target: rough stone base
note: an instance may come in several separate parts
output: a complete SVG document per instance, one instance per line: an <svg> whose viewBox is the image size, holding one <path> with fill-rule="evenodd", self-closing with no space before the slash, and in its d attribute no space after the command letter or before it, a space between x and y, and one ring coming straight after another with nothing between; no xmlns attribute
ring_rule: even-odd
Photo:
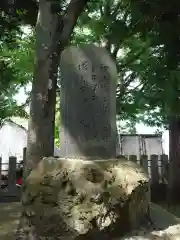
<svg viewBox="0 0 180 240"><path fill-rule="evenodd" d="M24 212L25 216L35 230L38 236L45 237L45 239L87 240L90 239L111 239L111 237L119 237L131 230L139 227L148 222L149 212L149 189L148 178L140 167L136 164L123 159L113 159L105 160L85 161L77 159L66 159L46 158L41 161L36 170L35 168L25 182L25 187L22 201L24 206Z"/></svg>

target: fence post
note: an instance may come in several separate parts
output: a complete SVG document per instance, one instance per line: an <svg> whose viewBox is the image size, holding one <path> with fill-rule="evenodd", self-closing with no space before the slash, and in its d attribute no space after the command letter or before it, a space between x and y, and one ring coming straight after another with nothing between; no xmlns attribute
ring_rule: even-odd
<svg viewBox="0 0 180 240"><path fill-rule="evenodd" d="M128 160L128 158L124 155L119 155L115 158L120 159Z"/></svg>
<svg viewBox="0 0 180 240"><path fill-rule="evenodd" d="M135 155L129 155L129 161L131 161L135 163L137 163L137 156Z"/></svg>
<svg viewBox="0 0 180 240"><path fill-rule="evenodd" d="M25 146L23 149L23 163L24 165L26 161L26 157L27 149Z"/></svg>
<svg viewBox="0 0 180 240"><path fill-rule="evenodd" d="M9 162L8 177L8 192L9 194L7 195L12 195L10 194L14 195L16 192L16 164L17 160L16 157L11 156L10 158L9 156Z"/></svg>
<svg viewBox="0 0 180 240"><path fill-rule="evenodd" d="M148 170L148 156L146 155L141 155L140 158L140 164L144 170L148 175L149 177Z"/></svg>
<svg viewBox="0 0 180 240"><path fill-rule="evenodd" d="M161 162L161 175L162 181L163 183L167 183L168 182L168 178L169 168L168 155L163 154L163 155L160 156Z"/></svg>
<svg viewBox="0 0 180 240"><path fill-rule="evenodd" d="M158 155L152 155L150 156L151 162L151 183L154 184L152 185L157 184L158 186L160 178L159 174L158 163Z"/></svg>

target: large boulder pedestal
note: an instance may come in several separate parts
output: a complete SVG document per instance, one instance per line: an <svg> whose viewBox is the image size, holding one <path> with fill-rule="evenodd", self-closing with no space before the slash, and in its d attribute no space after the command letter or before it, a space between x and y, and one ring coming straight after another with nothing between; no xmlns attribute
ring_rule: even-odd
<svg viewBox="0 0 180 240"><path fill-rule="evenodd" d="M149 192L148 179L141 167L132 162L123 159L95 160L64 159L50 158L45 158L40 163L36 169L32 171L26 181L24 192L23 201L25 208L25 214L29 219L31 224L38 235L45 239L87 240L90 239L111 239L122 236L129 231L147 223L149 215Z"/></svg>

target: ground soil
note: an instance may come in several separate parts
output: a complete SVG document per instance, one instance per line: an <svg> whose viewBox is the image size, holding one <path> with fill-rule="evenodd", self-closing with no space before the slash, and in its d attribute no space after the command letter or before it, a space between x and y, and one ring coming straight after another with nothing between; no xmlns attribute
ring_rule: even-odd
<svg viewBox="0 0 180 240"><path fill-rule="evenodd" d="M168 211L166 209L159 206L155 204L151 203L150 207L150 211L151 215L152 225L146 228L142 228L132 232L128 234L124 237L116 240L150 240L154 239L159 240L180 240L180 218L179 218ZM163 205L167 208L166 204ZM170 208L174 211L173 207Z"/></svg>
<svg viewBox="0 0 180 240"><path fill-rule="evenodd" d="M164 209L168 207L166 206L168 205L162 204L163 208L157 205L155 204L151 204L151 213L152 219L157 227L162 231L160 232L167 231L171 234L172 234L172 238L166 238L170 240L173 239L180 239L180 219L174 215L171 213L177 214L180 217L180 207L171 207L169 210L172 212L170 213ZM0 203L0 240L14 240L15 238L14 234L16 230L18 224L20 213L21 208L20 203ZM150 239L167 239L163 237L161 238L154 236L153 237L152 234ZM138 236L138 238L130 238L133 239L144 239L143 234ZM176 238L173 233L174 229L176 229ZM179 228L178 232L177 230Z"/></svg>
<svg viewBox="0 0 180 240"><path fill-rule="evenodd" d="M13 240L15 239L14 234L16 230L19 220L20 212L21 206L20 208L20 203L0 203L0 239L3 240Z"/></svg>

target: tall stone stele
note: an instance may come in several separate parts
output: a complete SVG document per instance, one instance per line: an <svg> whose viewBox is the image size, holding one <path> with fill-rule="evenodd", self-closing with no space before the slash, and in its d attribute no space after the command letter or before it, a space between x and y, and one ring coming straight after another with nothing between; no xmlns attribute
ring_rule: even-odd
<svg viewBox="0 0 180 240"><path fill-rule="evenodd" d="M105 158L116 157L116 90L117 72L115 64L105 49L91 45L87 45L80 48L74 47L67 48L62 54L61 63L61 93L60 97L61 121L60 135L61 147L61 153L63 157L79 158L98 157Z"/></svg>
<svg viewBox="0 0 180 240"><path fill-rule="evenodd" d="M64 50L61 60L61 128L60 139L61 145L60 149L62 157L58 159L53 158L47 158L43 159L36 169L32 171L27 180L27 187L24 194L26 216L37 234L40 238L75 240L82 240L119 239L126 232L141 225L148 214L149 201L148 184L148 179L140 167L134 163L123 159L116 159L116 86L117 74L115 64L105 49L90 45L82 47L71 47Z"/></svg>

